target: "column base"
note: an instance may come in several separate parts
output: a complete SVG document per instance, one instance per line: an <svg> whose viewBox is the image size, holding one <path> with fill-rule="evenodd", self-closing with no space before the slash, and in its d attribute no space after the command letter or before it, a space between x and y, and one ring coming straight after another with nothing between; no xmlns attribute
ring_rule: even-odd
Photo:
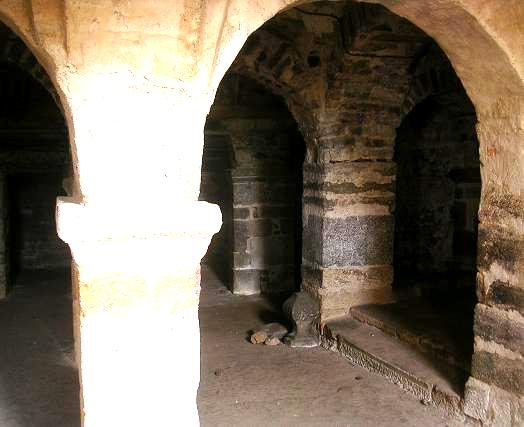
<svg viewBox="0 0 524 427"><path fill-rule="evenodd" d="M296 292L283 304L283 310L285 315L291 322L293 326L292 332L282 339L284 343L291 347L299 348L309 348L318 346L320 342L317 326L320 312L320 308L317 302L306 292Z"/></svg>
<svg viewBox="0 0 524 427"><path fill-rule="evenodd" d="M349 267L341 268L330 268L302 267L302 289L308 292L320 304L320 322L324 323L331 319L347 315L351 307L366 304L385 304L394 302L395 298L391 284L393 280L393 266L384 266Z"/></svg>

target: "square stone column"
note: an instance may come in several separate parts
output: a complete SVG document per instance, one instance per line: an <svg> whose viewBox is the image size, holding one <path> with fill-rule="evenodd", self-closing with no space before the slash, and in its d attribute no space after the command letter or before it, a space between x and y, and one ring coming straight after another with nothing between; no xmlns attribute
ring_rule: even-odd
<svg viewBox="0 0 524 427"><path fill-rule="evenodd" d="M394 204L395 166L393 162L341 162L324 164L306 164L304 168L303 252L302 287L320 302L322 321L347 314L351 306L363 304L392 302L393 296L392 290L393 272L392 262L393 250L394 226L393 208Z"/></svg>
<svg viewBox="0 0 524 427"><path fill-rule="evenodd" d="M296 177L286 174L282 170L266 168L262 169L244 167L232 170L233 198L233 292L239 294L275 293L292 290L294 285L295 227L295 205Z"/></svg>

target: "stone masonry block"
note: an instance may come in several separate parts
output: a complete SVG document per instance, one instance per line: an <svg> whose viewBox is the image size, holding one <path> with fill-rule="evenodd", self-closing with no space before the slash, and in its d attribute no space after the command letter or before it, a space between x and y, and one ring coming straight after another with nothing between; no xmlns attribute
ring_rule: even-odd
<svg viewBox="0 0 524 427"><path fill-rule="evenodd" d="M488 384L492 384L509 392L523 396L524 394L524 364L522 360L514 360L497 354L484 351L478 351L473 354L471 372L474 377Z"/></svg>
<svg viewBox="0 0 524 427"><path fill-rule="evenodd" d="M248 219L250 216L250 209L248 208L234 208L233 213L233 218L236 219Z"/></svg>
<svg viewBox="0 0 524 427"><path fill-rule="evenodd" d="M248 295L259 294L261 290L261 271L253 269L244 269L240 270L233 270L233 293L240 295Z"/></svg>
<svg viewBox="0 0 524 427"><path fill-rule="evenodd" d="M256 200L256 193L254 185L251 183L243 183L233 182L233 203L235 207L239 205L248 205L253 204Z"/></svg>
<svg viewBox="0 0 524 427"><path fill-rule="evenodd" d="M486 384L472 377L470 377L467 382L465 387L464 408L465 414L471 417L484 422L487 420L490 401L490 387Z"/></svg>
<svg viewBox="0 0 524 427"><path fill-rule="evenodd" d="M375 265L386 265L392 263L393 253L393 237L394 217L389 216L353 216L345 218L325 218L323 222L323 232L322 265L325 267L338 266L336 267Z"/></svg>
<svg viewBox="0 0 524 427"><path fill-rule="evenodd" d="M479 336L487 341L493 341L504 346L506 348L524 355L524 323L515 318L519 315L511 316L509 313L490 307L481 304L477 304L475 312L475 316L474 329L475 335Z"/></svg>
<svg viewBox="0 0 524 427"><path fill-rule="evenodd" d="M248 254L244 253L234 252L233 255L233 267L236 269L240 269L248 267L251 267L251 256Z"/></svg>
<svg viewBox="0 0 524 427"><path fill-rule="evenodd" d="M489 288L486 297L486 304L493 305L505 309L518 311L522 315L524 316L524 289L512 286L508 283L499 281L494 281Z"/></svg>
<svg viewBox="0 0 524 427"><path fill-rule="evenodd" d="M273 227L272 221L269 219L261 219L257 220L249 221L248 226L249 237L256 237L271 236Z"/></svg>
<svg viewBox="0 0 524 427"><path fill-rule="evenodd" d="M259 269L274 265L289 264L293 263L294 253L294 241L288 236L274 236L272 237L253 237L249 239L249 253L252 259L252 266Z"/></svg>
<svg viewBox="0 0 524 427"><path fill-rule="evenodd" d="M478 267L488 271L493 263L497 263L509 272L514 272L524 263L524 241L511 235L507 231L497 227L487 227L479 226L478 235Z"/></svg>
<svg viewBox="0 0 524 427"><path fill-rule="evenodd" d="M250 236L249 229L249 225L247 221L233 220L233 231L234 251L239 252L245 252L247 249L248 240Z"/></svg>
<svg viewBox="0 0 524 427"><path fill-rule="evenodd" d="M323 246L322 225L323 219L316 215L308 215L303 225L303 240L302 257L309 264L321 266L322 264L322 250Z"/></svg>

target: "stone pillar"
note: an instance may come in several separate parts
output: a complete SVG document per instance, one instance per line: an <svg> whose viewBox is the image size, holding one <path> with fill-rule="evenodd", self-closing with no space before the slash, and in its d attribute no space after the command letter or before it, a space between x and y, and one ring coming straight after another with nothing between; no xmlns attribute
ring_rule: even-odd
<svg viewBox="0 0 524 427"><path fill-rule="evenodd" d="M148 87L126 75L102 74L94 76L71 75L69 99L78 159L76 163L82 195L59 200L57 212L58 235L70 245L74 262L73 277L76 344L82 391L83 426L145 426L198 425L196 394L199 382L200 339L198 317L199 289L199 265L213 234L220 229L220 214L217 206L197 201L207 100L203 97L202 105L182 96L178 91L152 85Z"/></svg>
<svg viewBox="0 0 524 427"><path fill-rule="evenodd" d="M303 255L302 287L320 302L321 321L346 314L351 306L370 303L386 303L392 301L392 291L393 269L392 265L394 216L393 218L395 164L391 162L341 162L321 164L307 164L304 168Z"/></svg>
<svg viewBox="0 0 524 427"><path fill-rule="evenodd" d="M296 177L273 171L244 168L236 168L232 173L233 191L234 255L233 278L233 292L240 294L272 293L292 290L294 286L294 237L295 193Z"/></svg>
<svg viewBox="0 0 524 427"><path fill-rule="evenodd" d="M511 126L512 121L505 121L506 115L511 117L511 99L497 107L489 117L480 115L477 127L481 145L480 153L482 180L482 192L479 216L477 291L478 304L475 309L474 326L474 349L471 368L471 376L466 384L464 409L465 413L481 421L486 425L521 425L524 421L524 231L524 206L522 196L522 173L524 166L521 144L524 139L522 128ZM498 136L498 129L507 129L503 139ZM516 103L516 112L522 112L522 101Z"/></svg>
<svg viewBox="0 0 524 427"><path fill-rule="evenodd" d="M231 171L231 176L233 192L233 282L232 291L236 294L246 295L259 294L267 279L264 271L266 259L263 246L264 240L264 225L253 216L257 201L257 188L262 186L263 178L256 175L245 168L237 168Z"/></svg>
<svg viewBox="0 0 524 427"><path fill-rule="evenodd" d="M400 106L408 86L410 58L397 52L390 56L384 51L380 55L365 56L366 47L354 45L353 50L362 48L363 56L350 57L328 77L325 107L316 113L315 137L308 147L308 159L304 169L303 259L302 287L320 302L321 322L347 314L352 306L373 303L387 303L392 301L394 220L396 166L393 160L396 130L400 123Z"/></svg>
<svg viewBox="0 0 524 427"><path fill-rule="evenodd" d="M295 286L295 251L297 190L299 183L298 170L294 156L298 157L300 148L297 143L294 129L285 118L278 118L231 122L228 127L237 126L232 133L232 142L235 152L236 165L231 171L233 191L233 292L240 294L274 293L292 291Z"/></svg>
<svg viewBox="0 0 524 427"><path fill-rule="evenodd" d="M0 300L6 297L9 287L9 258L8 225L8 210L7 187L6 178L2 170L0 172Z"/></svg>

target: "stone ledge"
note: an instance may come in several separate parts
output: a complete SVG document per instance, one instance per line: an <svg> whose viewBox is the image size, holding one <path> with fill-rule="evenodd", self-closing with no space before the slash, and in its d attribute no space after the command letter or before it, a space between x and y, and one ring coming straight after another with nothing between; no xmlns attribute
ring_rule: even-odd
<svg viewBox="0 0 524 427"><path fill-rule="evenodd" d="M377 329L359 322L349 317L345 317L327 323L324 327L321 338L321 345L327 349L340 353L352 363L383 376L391 382L406 390L425 403L432 404L445 410L450 414L463 419L461 392L465 378L465 373L460 370L422 354L415 349L383 333ZM442 372L446 372L446 377L442 376Z"/></svg>

